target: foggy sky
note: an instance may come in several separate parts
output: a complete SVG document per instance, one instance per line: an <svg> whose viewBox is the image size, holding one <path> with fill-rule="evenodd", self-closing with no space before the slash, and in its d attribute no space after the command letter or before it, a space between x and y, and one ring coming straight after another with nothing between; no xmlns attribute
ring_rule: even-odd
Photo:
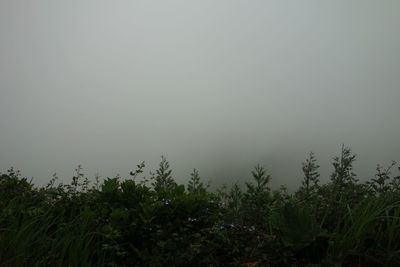
<svg viewBox="0 0 400 267"><path fill-rule="evenodd" d="M69 181L75 167L80 163L90 178L97 172L106 177L119 173L125 177L142 159L148 163L147 172L155 167L163 154L170 161L177 181L185 181L193 168L198 168L202 177L215 184L230 183L248 178L250 169L257 163L264 165L273 176L273 185L286 184L290 187L297 186L301 177L301 164L310 150L315 151L325 181L331 171L331 158L338 154L342 143L351 146L359 156L355 168L361 181L372 177L377 163L388 164L392 160L400 160L400 0L345 0L263 1L206 0L108 1L0 0L0 171L4 172L12 165L39 184L47 183L52 173L57 172L64 181Z"/></svg>

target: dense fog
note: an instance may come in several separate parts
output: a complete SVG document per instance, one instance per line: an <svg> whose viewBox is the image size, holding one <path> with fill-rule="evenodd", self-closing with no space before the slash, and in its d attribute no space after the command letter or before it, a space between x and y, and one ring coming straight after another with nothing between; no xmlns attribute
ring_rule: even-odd
<svg viewBox="0 0 400 267"><path fill-rule="evenodd" d="M167 157L178 181L185 181L194 167L198 168L202 177L216 185L247 179L253 166L259 162L272 173L274 187L284 183L291 189L300 183L302 162L310 150L314 151L321 167L321 180L326 182L331 171L331 159L340 152L341 144L349 145L358 156L354 169L362 181L373 176L376 164L388 164L393 160L400 160L400 1L347 0L263 1L206 0L200 1L121 1L55 1L1 0L0 8L0 171L4 172L12 165L40 185L46 183L56 171L63 181L69 181L75 167L81 163L89 178L98 172L104 177L120 174L125 177L142 159L148 164L147 172L156 168L162 154Z"/></svg>

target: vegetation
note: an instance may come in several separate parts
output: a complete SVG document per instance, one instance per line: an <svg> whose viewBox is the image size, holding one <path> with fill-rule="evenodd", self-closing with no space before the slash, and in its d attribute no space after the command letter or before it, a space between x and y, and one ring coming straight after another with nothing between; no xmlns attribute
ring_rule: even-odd
<svg viewBox="0 0 400 267"><path fill-rule="evenodd" d="M127 180L120 177L110 178L91 184L78 167L70 185L56 184L56 175L45 187L36 187L12 168L5 174L0 174L0 266L330 266L400 266L400 176L391 175L397 167L394 162L385 168L378 165L376 175L366 183L360 183L353 172L353 165L356 157L349 148L343 146L339 156L333 158L333 172L328 184L320 185L317 160L312 152L302 166L304 176L299 189L291 194L283 186L278 190L272 190L269 185L271 178L266 169L258 164L251 173L253 179L242 186L235 184L230 187L224 186L212 193L203 183L198 170L194 170L186 187L175 182L168 161L163 157L158 169L147 178L143 175L145 164L140 163Z"/></svg>

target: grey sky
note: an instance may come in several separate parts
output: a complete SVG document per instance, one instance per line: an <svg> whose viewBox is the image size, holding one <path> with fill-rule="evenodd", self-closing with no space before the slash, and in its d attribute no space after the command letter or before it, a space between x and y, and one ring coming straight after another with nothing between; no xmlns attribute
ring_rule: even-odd
<svg viewBox="0 0 400 267"><path fill-rule="evenodd" d="M36 1L0 0L0 171L14 165L38 183L45 183L55 171L68 181L75 166L81 163L89 176L97 172L110 177L118 172L124 175L143 159L153 168L162 154L168 157L179 181L184 181L192 168L197 167L204 178L219 184L222 180L228 183L248 177L249 170L256 162L265 165L273 175L274 184L297 185L301 175L300 164L310 149L316 153L326 180L330 169L331 158L339 152L341 142L350 145L360 158L355 168L361 179L373 173L376 163L386 164L393 160L400 160L400 1L345 0L263 1L206 0L198 1L99 1Z"/></svg>

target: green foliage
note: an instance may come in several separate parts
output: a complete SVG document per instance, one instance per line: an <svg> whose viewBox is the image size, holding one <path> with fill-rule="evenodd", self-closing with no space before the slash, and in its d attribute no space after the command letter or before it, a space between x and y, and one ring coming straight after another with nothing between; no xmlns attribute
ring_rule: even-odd
<svg viewBox="0 0 400 267"><path fill-rule="evenodd" d="M338 262L345 262L352 263L356 261L362 266L373 263L376 266L397 266L400 258L398 254L400 247L400 243L393 243L393 238L399 237L400 231L399 218L400 206L400 202L392 198L373 198L373 197L362 201L360 204L352 208L348 205L346 206L347 212L338 219L337 227L332 234L332 240L329 249L329 256ZM378 249L384 249L385 252L381 251L377 253Z"/></svg>
<svg viewBox="0 0 400 267"><path fill-rule="evenodd" d="M190 175L190 179L188 183L188 187L187 189L189 193L194 194L202 194L206 193L206 189L202 182L201 181L198 170L196 169L194 169L192 173Z"/></svg>
<svg viewBox="0 0 400 267"><path fill-rule="evenodd" d="M0 207L1 209L7 206L11 202L15 199L22 195L30 194L32 189L32 183L28 182L26 178L22 178L20 172L16 171L11 167L7 172L7 174L0 174Z"/></svg>
<svg viewBox="0 0 400 267"><path fill-rule="evenodd" d="M169 162L168 162L164 156L160 157L162 158L158 168L152 178L153 182L152 184L156 192L159 192L173 188L176 184L174 180L171 175L172 174L172 170L170 170Z"/></svg>
<svg viewBox="0 0 400 267"><path fill-rule="evenodd" d="M305 162L302 163L302 169L304 176L301 186L299 189L298 193L302 197L307 199L308 198L315 195L318 192L319 188L319 179L320 175L318 171L319 165L315 162L317 161L313 152L310 152L308 157Z"/></svg>
<svg viewBox="0 0 400 267"><path fill-rule="evenodd" d="M265 228L267 227L265 218L268 216L272 199L271 194L271 190L269 187L269 183L271 179L271 175L267 174L265 168L259 165L256 165L251 173L252 174L253 182L246 182L247 191L245 193L243 197L244 215L245 219L248 224L254 225Z"/></svg>
<svg viewBox="0 0 400 267"><path fill-rule="evenodd" d="M394 192L398 192L396 193L400 192L400 174L399 176L393 177L392 181L390 182L391 190ZM400 167L398 167L399 173L400 171Z"/></svg>
<svg viewBox="0 0 400 267"><path fill-rule="evenodd" d="M270 189L271 177L263 167L258 165L252 170L252 180L242 186L236 183L229 187L223 186L212 192L202 183L197 169L191 172L187 190L173 180L168 161L163 156L157 171L151 175L151 184L144 175L145 162L136 166L128 180L118 176L100 181L100 176L96 176L96 182L92 187L79 165L69 185L56 184L56 174L45 187L35 187L17 171L11 168L6 174L0 174L0 266L221 266L400 266L400 176L391 176L395 163L384 169L378 165L376 176L365 184L358 183L352 170L355 158L350 149L343 146L340 156L333 159L334 170L329 184L319 185L318 165L312 152L302 166L304 177L299 190L293 195L283 186L277 190Z"/></svg>
<svg viewBox="0 0 400 267"><path fill-rule="evenodd" d="M319 253L323 255L313 255L322 258L326 254L327 242L322 242L327 240L327 234L320 226L317 221L315 216L307 205L300 205L292 202L288 202L278 209L274 210L272 214L272 226L277 235L281 236L282 243L285 247L289 247L295 251L304 253L308 250L307 256L311 256L314 252L315 247L319 245Z"/></svg>
<svg viewBox="0 0 400 267"><path fill-rule="evenodd" d="M260 165L256 165L251 173L255 184L248 182L246 184L249 194L257 195L258 194L268 192L271 190L268 186L269 181L270 183L271 177L271 176L266 174L266 170L261 166Z"/></svg>
<svg viewBox="0 0 400 267"><path fill-rule="evenodd" d="M353 171L353 164L356 159L356 155L351 153L351 149L342 145L341 151L341 155L333 158L334 162L333 163L334 170L331 176L331 180L335 189L335 191L339 193L343 193L343 190L347 189L353 184L357 183L356 175Z"/></svg>
<svg viewBox="0 0 400 267"><path fill-rule="evenodd" d="M375 174L375 178L372 178L370 182L369 180L366 184L370 186L370 187L375 193L380 194L384 194L388 192L389 191L398 191L399 188L398 177L391 178L391 172L396 163L394 160L390 165L385 168L378 164L376 168L377 173Z"/></svg>

